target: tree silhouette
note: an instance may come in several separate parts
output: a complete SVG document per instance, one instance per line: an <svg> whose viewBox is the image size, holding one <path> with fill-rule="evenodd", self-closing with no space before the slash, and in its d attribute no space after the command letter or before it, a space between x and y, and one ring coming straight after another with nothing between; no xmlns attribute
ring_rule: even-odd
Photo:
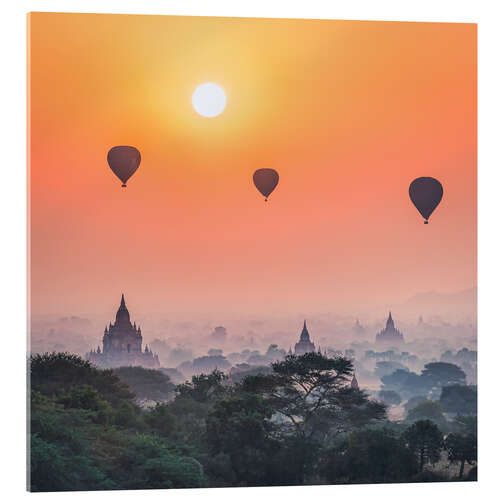
<svg viewBox="0 0 500 500"><path fill-rule="evenodd" d="M465 461L470 465L474 465L477 461L477 440L476 436L472 434L462 435L455 433L450 433L445 439L445 449L447 450L450 463L460 463L459 478L463 477Z"/></svg>
<svg viewBox="0 0 500 500"><path fill-rule="evenodd" d="M440 453L443 448L443 436L437 425L430 420L421 420L416 422L412 425L404 432L403 437L409 449L417 456L419 463L419 469L422 473L425 463L437 463L440 457Z"/></svg>

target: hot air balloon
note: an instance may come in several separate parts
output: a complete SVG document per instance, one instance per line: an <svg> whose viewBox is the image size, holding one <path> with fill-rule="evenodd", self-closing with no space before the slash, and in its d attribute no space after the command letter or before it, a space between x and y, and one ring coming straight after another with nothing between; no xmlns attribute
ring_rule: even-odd
<svg viewBox="0 0 500 500"><path fill-rule="evenodd" d="M273 191L276 187L278 183L279 179L279 175L277 171L273 169L267 168L263 168L255 171L253 175L253 181L256 187L259 191L265 198L266 203L268 198L268 197Z"/></svg>
<svg viewBox="0 0 500 500"><path fill-rule="evenodd" d="M443 188L440 182L434 178L430 177L419 177L412 181L409 188L409 195L412 202L425 220L424 224L428 224L428 219L432 213L439 204L443 195Z"/></svg>
<svg viewBox="0 0 500 500"><path fill-rule="evenodd" d="M141 160L141 155L137 148L130 146L115 146L109 150L107 157L108 164L113 172L122 182L122 187L125 188L128 180L135 172L139 167Z"/></svg>

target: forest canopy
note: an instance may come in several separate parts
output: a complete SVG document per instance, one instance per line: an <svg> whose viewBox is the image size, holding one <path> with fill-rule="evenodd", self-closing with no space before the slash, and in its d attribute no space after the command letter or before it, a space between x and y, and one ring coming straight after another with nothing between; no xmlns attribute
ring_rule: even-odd
<svg viewBox="0 0 500 500"><path fill-rule="evenodd" d="M445 480L446 476L432 468L442 459L458 467L457 479L468 478L464 467L476 464L474 416L464 416L446 425L453 432L445 439L441 428L441 405L454 409L455 401L470 400L469 393L452 385L444 386L441 404L432 402L439 410L430 416L425 398L410 409L408 420L398 424L387 420L387 404L395 404L395 396L388 391L382 395L386 403L369 397L364 391L350 385L354 369L351 360L341 356L331 357L317 353L290 355L273 363L269 369L251 372L233 382L220 370L193 376L190 381L174 385L163 371L135 367L101 370L77 356L66 353L44 353L29 358L31 392L30 447L31 473L29 484L31 491L57 491L319 484L416 481ZM456 381L460 373L440 368L425 376L437 380Z"/></svg>

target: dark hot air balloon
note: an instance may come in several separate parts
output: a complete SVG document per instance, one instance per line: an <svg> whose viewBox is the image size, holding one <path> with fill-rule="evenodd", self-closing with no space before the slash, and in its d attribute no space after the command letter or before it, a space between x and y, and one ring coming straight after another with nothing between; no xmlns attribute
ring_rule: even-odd
<svg viewBox="0 0 500 500"><path fill-rule="evenodd" d="M129 146L115 146L109 150L107 157L108 164L113 172L122 182L122 187L125 188L128 180L135 172L139 167L141 160L140 152L135 147Z"/></svg>
<svg viewBox="0 0 500 500"><path fill-rule="evenodd" d="M253 175L253 181L256 187L259 191L265 198L266 203L268 197L273 191L276 187L278 183L279 179L279 175L277 171L273 169L267 168L263 168L255 171Z"/></svg>
<svg viewBox="0 0 500 500"><path fill-rule="evenodd" d="M412 181L409 188L409 195L412 202L425 220L424 224L428 224L428 219L432 213L439 204L443 195L443 187L439 181L431 177L419 177Z"/></svg>

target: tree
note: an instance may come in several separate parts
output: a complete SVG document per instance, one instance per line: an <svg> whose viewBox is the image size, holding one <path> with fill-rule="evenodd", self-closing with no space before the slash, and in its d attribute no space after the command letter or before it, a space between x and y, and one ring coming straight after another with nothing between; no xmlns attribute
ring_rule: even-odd
<svg viewBox="0 0 500 500"><path fill-rule="evenodd" d="M175 390L177 394L176 400L186 398L190 398L197 402L204 403L211 400L213 401L225 394L227 390L223 383L229 378L223 372L216 369L208 374L202 374L193 376L191 382L186 382L177 386Z"/></svg>
<svg viewBox="0 0 500 500"><path fill-rule="evenodd" d="M470 416L458 415L453 422L453 427L454 427L453 431L462 434L470 434L477 435L477 416Z"/></svg>
<svg viewBox="0 0 500 500"><path fill-rule="evenodd" d="M344 357L330 358L318 353L311 352L301 356L289 355L283 360L272 364L273 374L251 376L244 379L242 386L245 391L261 393L272 404L274 411L282 416L290 432L303 437L324 440L337 434L385 417L385 405L369 400L363 391L352 389L349 384L352 372L352 362Z"/></svg>
<svg viewBox="0 0 500 500"><path fill-rule="evenodd" d="M274 435L276 426L271 420L273 411L270 405L259 395L239 391L215 403L213 409L208 415L206 437L210 451L214 454L227 454L230 458L231 464L238 485L255 486L273 484L273 479L270 473L272 469L270 465L279 445Z"/></svg>
<svg viewBox="0 0 500 500"><path fill-rule="evenodd" d="M448 454L448 460L452 463L460 463L459 477L460 479L463 477L465 461L470 465L474 465L477 461L477 440L476 436L472 434L462 435L455 433L450 433L445 439L445 448Z"/></svg>
<svg viewBox="0 0 500 500"><path fill-rule="evenodd" d="M432 387L432 383L430 379L422 377L415 373L404 370L397 370L389 375L384 375L381 379L383 385L383 389L388 390L393 390L399 393L404 399L419 395L426 397Z"/></svg>
<svg viewBox="0 0 500 500"><path fill-rule="evenodd" d="M239 364L234 368L231 371L230 377L233 384L241 383L245 377L252 375L257 375L262 374L266 375L272 373L272 367L264 365L260 366L255 366L251 365L244 363L246 364Z"/></svg>
<svg viewBox="0 0 500 500"><path fill-rule="evenodd" d="M396 370L409 371L404 365L398 362L394 361L378 361L375 368L374 373L377 377L381 378L385 375L388 375L396 371Z"/></svg>
<svg viewBox="0 0 500 500"><path fill-rule="evenodd" d="M124 383L110 370L101 370L76 355L65 353L57 353L36 354L30 357L29 362L31 388L47 396L58 395L69 392L74 385L88 385L95 389L100 395L114 407L120 404L124 399L133 400L134 396L129 387Z"/></svg>
<svg viewBox="0 0 500 500"><path fill-rule="evenodd" d="M425 464L429 463L433 464L438 462L440 458L440 453L443 447L443 436L437 425L430 420L419 420L410 426L403 434L403 438L409 448L415 455L418 459L420 472L422 472Z"/></svg>
<svg viewBox="0 0 500 500"><path fill-rule="evenodd" d="M472 415L477 414L477 386L455 385L450 385L442 388L440 399L440 402L445 412L466 415Z"/></svg>
<svg viewBox="0 0 500 500"><path fill-rule="evenodd" d="M53 400L33 390L31 396L29 445L30 473L30 491L64 491L96 489L108 489L116 487L115 483L99 468L93 459L90 443L94 435L96 426L91 421L92 412L81 408L65 408Z"/></svg>
<svg viewBox="0 0 500 500"><path fill-rule="evenodd" d="M369 400L363 391L352 389L349 384L352 372L352 362L344 357L330 358L318 353L311 352L301 356L289 355L283 360L272 364L273 371L272 375L259 375L246 377L241 386L242 391L260 394L281 420L280 429L281 439L289 449L289 454L294 457L295 477L298 484L302 484L312 462L314 452L338 434L360 427L365 424L385 417L385 406L381 403Z"/></svg>
<svg viewBox="0 0 500 500"><path fill-rule="evenodd" d="M285 357L287 352L283 349L278 348L278 344L270 344L265 355L266 356L271 360L276 361L274 360L279 360Z"/></svg>
<svg viewBox="0 0 500 500"><path fill-rule="evenodd" d="M110 470L110 474L115 481L122 489L185 488L202 487L207 484L202 465L195 458L188 456L181 450L177 449L161 437L142 434L125 435L121 434L110 434L105 436L103 446L114 449L114 460L116 465Z"/></svg>
<svg viewBox="0 0 500 500"><path fill-rule="evenodd" d="M163 371L152 369L148 369L138 366L128 366L113 369L114 373L125 383L129 386L136 396L138 400L151 400L159 402L165 402L173 395L175 387L171 382L169 377Z"/></svg>
<svg viewBox="0 0 500 500"><path fill-rule="evenodd" d="M442 426L446 426L446 420L443 414L441 405L437 402L433 401L425 400L409 410L406 420L410 422L415 422L419 420L430 420L438 425Z"/></svg>
<svg viewBox="0 0 500 500"><path fill-rule="evenodd" d="M433 362L425 365L421 375L425 379L429 380L433 387L441 387L456 384L465 385L466 376L463 370L455 364L443 362Z"/></svg>
<svg viewBox="0 0 500 500"><path fill-rule="evenodd" d="M223 351L222 349L214 348L210 348L207 353L209 357L210 356L223 356Z"/></svg>
<svg viewBox="0 0 500 500"><path fill-rule="evenodd" d="M72 454L63 444L49 443L36 434L32 434L30 441L30 491L35 492L67 491L97 489L108 489L113 487L113 483L105 478L104 474L95 467L87 456L80 454Z"/></svg>
<svg viewBox="0 0 500 500"><path fill-rule="evenodd" d="M398 393L394 391L384 390L379 390L378 395L379 399L388 405L397 405L401 403L401 398Z"/></svg>
<svg viewBox="0 0 500 500"><path fill-rule="evenodd" d="M206 423L206 419L215 402L225 396L228 392L228 388L225 384L228 377L221 371L215 370L212 373L193 376L191 381L176 386L176 397L169 405L170 410L176 419L176 425L179 432L179 438L187 443L192 443L202 447L202 441L205 435Z"/></svg>
<svg viewBox="0 0 500 500"><path fill-rule="evenodd" d="M211 372L215 370L223 369L227 369L231 368L231 365L224 356L220 355L215 355L211 356L203 356L193 359L193 371L196 373L207 373Z"/></svg>
<svg viewBox="0 0 500 500"><path fill-rule="evenodd" d="M424 396L412 396L404 405L404 407L407 414L411 409L415 407L419 404L427 400L428 399Z"/></svg>
<svg viewBox="0 0 500 500"><path fill-rule="evenodd" d="M156 405L145 412L144 419L147 425L161 436L168 437L174 434L176 426L176 420L170 408L167 404L158 402Z"/></svg>
<svg viewBox="0 0 500 500"><path fill-rule="evenodd" d="M112 409L110 404L100 396L98 392L89 385L74 385L69 392L61 394L56 400L57 402L62 404L65 408L90 410L89 416L94 422L101 423L109 423L112 418Z"/></svg>
<svg viewBox="0 0 500 500"><path fill-rule="evenodd" d="M334 446L326 451L321 470L330 483L374 483L408 481L418 472L418 464L415 456L394 433L386 429L379 430L367 430L357 431L351 434L338 446Z"/></svg>
<svg viewBox="0 0 500 500"><path fill-rule="evenodd" d="M194 448L195 439L185 446L174 432L176 423L167 404L160 404L150 410L143 410L133 403L133 395L129 390L111 370L99 370L80 358L65 354L49 354L36 357L31 365L34 385L49 395L32 390L29 433L30 477L30 490L35 491L65 491L107 489L203 487L207 482L201 463L196 459L202 453ZM195 384L185 390L210 399L214 391L204 391ZM61 367L61 374L51 373L50 366ZM220 380L220 376L208 377L209 381Z"/></svg>

